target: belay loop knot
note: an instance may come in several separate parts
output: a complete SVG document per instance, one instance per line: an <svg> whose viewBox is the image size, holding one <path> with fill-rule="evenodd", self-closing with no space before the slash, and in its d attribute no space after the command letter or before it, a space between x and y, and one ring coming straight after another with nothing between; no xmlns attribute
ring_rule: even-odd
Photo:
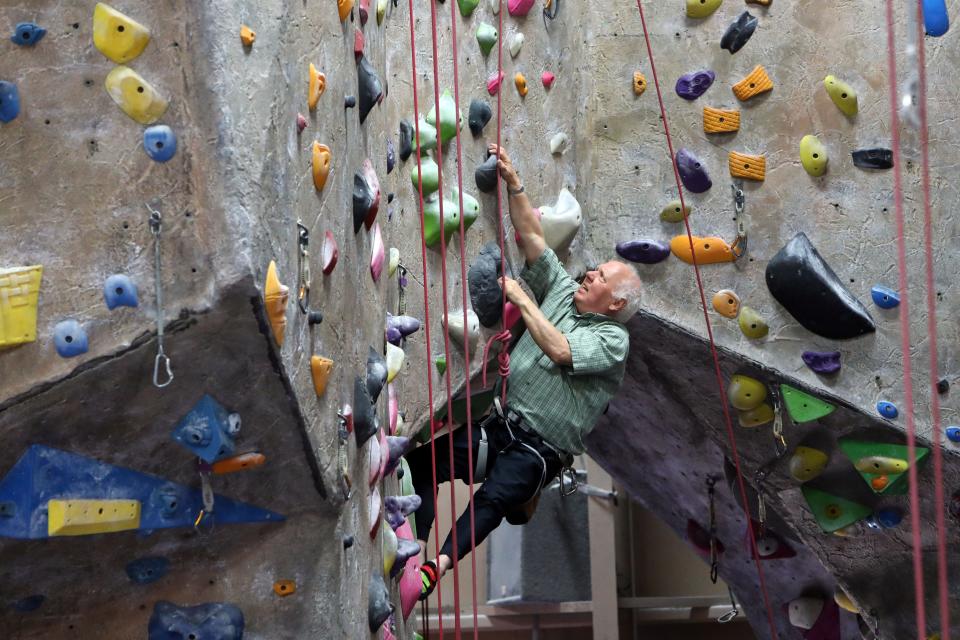
<svg viewBox="0 0 960 640"><path fill-rule="evenodd" d="M498 357L499 375L503 378L509 377L510 373L510 357L507 348L512 337L510 330L505 330L490 337L485 345L483 353L482 378L482 384L486 388L486 375L489 349L494 341L499 341L501 345Z"/></svg>

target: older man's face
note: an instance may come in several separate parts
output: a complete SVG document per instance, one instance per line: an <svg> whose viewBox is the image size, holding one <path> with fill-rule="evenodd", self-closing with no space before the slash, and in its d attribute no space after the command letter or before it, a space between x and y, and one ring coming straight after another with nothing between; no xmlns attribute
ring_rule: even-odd
<svg viewBox="0 0 960 640"><path fill-rule="evenodd" d="M582 284L574 295L574 301L580 313L591 312L595 313L610 314L617 310L617 299L613 291L628 277L627 266L617 261L610 261L599 266L596 270L587 272Z"/></svg>

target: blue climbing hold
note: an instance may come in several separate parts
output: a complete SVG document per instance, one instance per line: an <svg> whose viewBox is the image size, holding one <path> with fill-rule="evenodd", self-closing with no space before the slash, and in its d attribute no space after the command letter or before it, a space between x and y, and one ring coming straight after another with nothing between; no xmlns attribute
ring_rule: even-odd
<svg viewBox="0 0 960 640"><path fill-rule="evenodd" d="M871 290L872 299L877 306L886 309L897 307L900 303L900 298L898 293L892 289L881 285L875 285Z"/></svg>
<svg viewBox="0 0 960 640"><path fill-rule="evenodd" d="M68 358L80 355L87 352L88 348L88 339L84 329L76 320L70 319L59 322L54 329L54 340L56 351L61 357Z"/></svg>
<svg viewBox="0 0 960 640"><path fill-rule="evenodd" d="M158 556L151 556L138 559L127 564L125 569L130 580L138 584L149 584L165 576L169 567L169 562L166 558Z"/></svg>
<svg viewBox="0 0 960 640"><path fill-rule="evenodd" d="M14 83L7 81L0 81L0 122L9 122L15 119L19 115L20 109L20 101L18 89Z"/></svg>
<svg viewBox="0 0 960 640"><path fill-rule="evenodd" d="M177 424L172 434L173 439L207 462L212 463L220 459L233 455L235 447L234 437L239 431L240 418L238 414L231 414L210 395L205 394Z"/></svg>
<svg viewBox="0 0 960 640"><path fill-rule="evenodd" d="M244 628L244 617L242 611L235 605L228 603L207 603L195 606L179 606L166 601L157 601L149 621L148 632L148 640L242 640Z"/></svg>
<svg viewBox="0 0 960 640"><path fill-rule="evenodd" d="M952 442L956 443L960 443L960 426L948 426L945 431L946 437Z"/></svg>
<svg viewBox="0 0 960 640"><path fill-rule="evenodd" d="M104 285L104 296L105 302L109 310L112 310L119 306L138 307L138 291L136 286L127 275L119 274L114 274L107 278Z"/></svg>
<svg viewBox="0 0 960 640"><path fill-rule="evenodd" d="M43 38L47 30L31 22L21 22L16 25L14 34L10 39L19 46L33 46Z"/></svg>
<svg viewBox="0 0 960 640"><path fill-rule="evenodd" d="M148 156L152 159L158 162L166 162L172 158L176 152L177 148L177 139L175 134L169 126L165 125L155 125L149 127L144 130L143 139L144 148Z"/></svg>
<svg viewBox="0 0 960 640"><path fill-rule="evenodd" d="M28 613L37 610L43 603L46 599L44 595L38 594L25 597L12 603L11 606L15 611L22 613Z"/></svg>
<svg viewBox="0 0 960 640"><path fill-rule="evenodd" d="M898 507L885 507L876 511L874 515L875 519L880 526L887 529L893 528L900 524L903 518L903 511Z"/></svg>
<svg viewBox="0 0 960 640"><path fill-rule="evenodd" d="M891 420L897 418L899 413L897 407L892 403L885 401L881 401L877 403L877 410L880 415Z"/></svg>
<svg viewBox="0 0 960 640"><path fill-rule="evenodd" d="M932 36L936 37L944 35L949 30L949 19L946 4L946 0L923 0L923 7L924 23L926 34Z"/></svg>

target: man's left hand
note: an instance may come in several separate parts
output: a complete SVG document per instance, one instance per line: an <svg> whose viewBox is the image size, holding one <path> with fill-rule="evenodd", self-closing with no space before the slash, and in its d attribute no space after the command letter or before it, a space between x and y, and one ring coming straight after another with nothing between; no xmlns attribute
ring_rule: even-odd
<svg viewBox="0 0 960 640"><path fill-rule="evenodd" d="M507 300L519 307L525 302L530 300L526 293L517 281L508 277L501 277L499 280L500 285L505 291Z"/></svg>

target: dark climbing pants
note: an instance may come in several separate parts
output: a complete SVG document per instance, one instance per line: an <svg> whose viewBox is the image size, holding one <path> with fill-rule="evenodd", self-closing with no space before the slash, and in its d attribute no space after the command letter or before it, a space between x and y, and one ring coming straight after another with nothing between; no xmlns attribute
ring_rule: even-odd
<svg viewBox="0 0 960 640"><path fill-rule="evenodd" d="M515 440L503 423L498 420L487 425L488 457L486 478L474 494L475 541L478 546L501 522L507 513L523 505L558 474L562 465L556 452L522 431L514 429ZM415 513L417 536L422 540L427 540L435 518L435 494L433 490L433 470L431 448L428 443L407 455L415 491L422 500L421 506ZM468 448L468 434L465 426L453 432L453 476L465 483L469 481ZM450 481L450 434L435 439L437 484ZM471 551L469 502L456 524L457 542L457 560L461 559ZM474 465L476 464L480 439L480 421L475 421L472 428L472 453ZM452 536L448 535L440 553L452 557Z"/></svg>

